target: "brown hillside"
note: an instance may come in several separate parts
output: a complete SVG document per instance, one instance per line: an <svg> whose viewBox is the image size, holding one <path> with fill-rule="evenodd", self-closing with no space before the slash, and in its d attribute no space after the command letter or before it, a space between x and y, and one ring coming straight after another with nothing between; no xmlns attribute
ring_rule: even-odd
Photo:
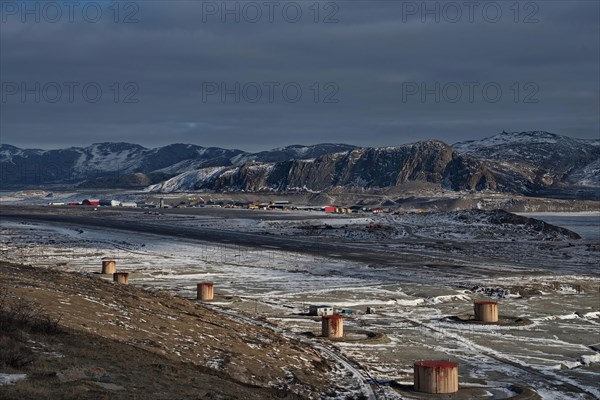
<svg viewBox="0 0 600 400"><path fill-rule="evenodd" d="M108 398L113 399L214 399L239 398L248 399L318 397L331 382L331 367L315 350L298 346L292 340L263 327L237 322L193 302L164 293L151 293L130 285L119 285L94 276L63 272L59 270L0 263L0 354L0 373L26 373L28 378L13 385L0 386L0 399ZM30 315L17 323L8 316L16 314L15 309L31 309ZM7 355L22 352L25 363L16 362ZM59 318L59 332L54 332L51 325ZM45 315L50 318L38 323Z"/></svg>

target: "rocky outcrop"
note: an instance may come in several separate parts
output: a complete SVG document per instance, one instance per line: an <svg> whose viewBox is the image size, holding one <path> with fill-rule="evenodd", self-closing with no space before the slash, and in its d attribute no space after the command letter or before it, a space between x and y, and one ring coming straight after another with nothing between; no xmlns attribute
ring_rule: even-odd
<svg viewBox="0 0 600 400"><path fill-rule="evenodd" d="M371 189L375 188L398 187L409 182L427 182L454 190L475 189L473 190L496 189L494 176L474 158L459 155L448 145L439 141L424 141L418 143L394 147L376 148L359 148L344 152L324 155L312 160L294 160L270 164L247 163L241 166L223 169L216 174L200 174L197 181L187 180L180 185L174 184L179 178L154 186L151 190L162 191L178 191L204 189L223 191L231 190L240 191L325 191L341 187Z"/></svg>

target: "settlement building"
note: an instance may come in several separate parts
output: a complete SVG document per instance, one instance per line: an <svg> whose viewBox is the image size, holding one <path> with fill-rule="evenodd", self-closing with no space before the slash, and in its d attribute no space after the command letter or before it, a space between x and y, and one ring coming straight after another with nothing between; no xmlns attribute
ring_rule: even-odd
<svg viewBox="0 0 600 400"><path fill-rule="evenodd" d="M102 206L115 207L119 205L120 203L120 202L116 200L102 199L99 201L99 205Z"/></svg>
<svg viewBox="0 0 600 400"><path fill-rule="evenodd" d="M334 314L332 306L324 305L310 305L309 308L309 315L316 316L325 316L332 315Z"/></svg>
<svg viewBox="0 0 600 400"><path fill-rule="evenodd" d="M81 204L83 205L94 206L98 206L100 205L100 201L98 200L88 199L84 199Z"/></svg>

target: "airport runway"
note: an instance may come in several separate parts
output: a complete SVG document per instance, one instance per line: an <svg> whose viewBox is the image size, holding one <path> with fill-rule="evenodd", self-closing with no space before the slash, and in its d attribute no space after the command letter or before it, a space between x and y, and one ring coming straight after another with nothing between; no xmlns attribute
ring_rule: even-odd
<svg viewBox="0 0 600 400"><path fill-rule="evenodd" d="M225 230L218 226L218 218L246 218L251 217L263 219L269 214L280 219L291 217L302 218L302 215L285 215L280 212L260 213L244 210L212 209L193 209L193 215L215 218L215 228L190 226L182 224L178 225L173 220L162 223L144 221L144 210L125 211L97 208L99 210L61 207L53 208L46 207L0 206L0 218L16 221L28 220L63 225L68 224L84 228L102 228L146 233L235 246L244 246L268 250L296 252L315 256L316 263L321 258L327 258L361 263L376 268L392 267L401 269L408 279L413 274L431 276L431 280L458 278L462 279L516 272L521 269L526 272L530 268L513 266L509 272L497 267L497 261L469 259L443 252L434 253L430 249L428 254L417 248L423 249L422 245L432 245L440 241L432 239L422 239L415 237L406 240L357 242L347 239L324 237L298 237L280 236L264 232L249 232ZM406 247L417 245L414 252L406 251ZM307 213L306 219L323 216ZM401 243L405 244L402 249L393 246ZM180 214L175 209L167 214ZM456 246L464 245L455 241ZM189 215L192 211L182 213Z"/></svg>
<svg viewBox="0 0 600 400"><path fill-rule="evenodd" d="M210 229L203 227L175 226L166 224L145 223L141 217L139 221L127 220L120 220L115 212L98 213L94 211L94 215L81 215L85 213L92 214L92 212L53 212L47 208L21 207L0 207L0 219L41 221L50 223L71 224L86 227L102 228L124 230L170 236L181 237L188 239L212 242L229 245L236 245L297 252L323 257L330 257L371 264L394 266L419 266L436 260L429 260L422 255L384 251L380 248L371 249L363 247L358 248L350 243L343 243L319 237L311 238L294 238L258 233L222 230L218 228ZM210 211L211 216L222 216L214 212ZM238 218L243 216L237 213ZM279 214L280 220L283 215Z"/></svg>

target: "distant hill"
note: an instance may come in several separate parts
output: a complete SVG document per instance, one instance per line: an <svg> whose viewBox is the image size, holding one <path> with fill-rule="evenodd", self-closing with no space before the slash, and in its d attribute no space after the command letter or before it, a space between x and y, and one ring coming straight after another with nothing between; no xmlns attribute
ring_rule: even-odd
<svg viewBox="0 0 600 400"><path fill-rule="evenodd" d="M0 145L0 182L3 188L19 188L57 184L93 188L146 188L151 191L170 192L199 190L220 191L306 191L402 189L406 185L420 184L442 190L487 190L531 196L591 199L600 199L600 141L577 139L545 132L505 132L485 139L457 143L451 146L436 139L392 147L362 148L343 144L295 145L254 153L239 150L178 144L152 149L129 143L102 143L89 146L55 150L23 149L8 145Z"/></svg>
<svg viewBox="0 0 600 400"><path fill-rule="evenodd" d="M600 198L600 140L590 140L578 139L545 132L536 131L532 132L507 132L480 140L457 143L452 147L463 154L477 158L496 176L499 183L498 190L509 191L530 195L570 198L582 197L587 198Z"/></svg>

